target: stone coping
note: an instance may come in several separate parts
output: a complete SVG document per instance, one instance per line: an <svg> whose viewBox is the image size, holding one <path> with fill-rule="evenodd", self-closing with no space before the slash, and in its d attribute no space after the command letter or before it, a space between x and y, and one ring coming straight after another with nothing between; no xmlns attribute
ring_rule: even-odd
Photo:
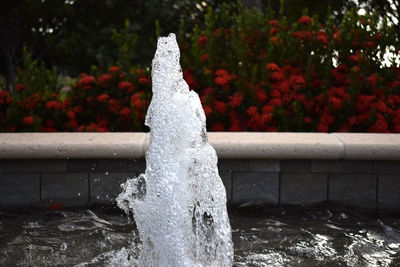
<svg viewBox="0 0 400 267"><path fill-rule="evenodd" d="M220 159L324 159L334 160L338 159L353 160L400 160L400 134L339 133L271 133L249 132L208 132L208 139L215 149ZM53 159L84 158L144 158L149 142L149 133L0 133L0 159Z"/></svg>

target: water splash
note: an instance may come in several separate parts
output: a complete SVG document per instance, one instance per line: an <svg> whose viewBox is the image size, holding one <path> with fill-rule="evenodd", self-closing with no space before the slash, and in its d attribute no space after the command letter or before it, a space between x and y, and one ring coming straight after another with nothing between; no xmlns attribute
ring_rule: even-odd
<svg viewBox="0 0 400 267"><path fill-rule="evenodd" d="M173 33L166 37L160 37L152 64L152 86L153 95L146 117L145 124L150 127L150 145L146 155L146 171L137 178L128 180L123 186L123 191L117 198L118 205L127 212L131 211L137 224L142 245L139 261L141 266L231 266L233 259L233 247L231 239L231 230L226 208L226 193L218 173L216 152L208 142L205 122L206 118L197 94L189 89L183 78L179 62L180 56L179 48Z"/></svg>

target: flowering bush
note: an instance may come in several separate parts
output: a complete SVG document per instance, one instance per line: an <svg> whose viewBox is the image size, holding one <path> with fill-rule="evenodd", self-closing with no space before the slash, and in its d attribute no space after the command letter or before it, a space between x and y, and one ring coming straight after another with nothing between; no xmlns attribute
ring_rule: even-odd
<svg viewBox="0 0 400 267"><path fill-rule="evenodd" d="M389 48L397 53L400 44L395 38L394 29L383 22L378 26L379 21L376 15L359 16L355 11L346 14L341 24L336 26L331 18L326 24L319 24L317 19L305 15L291 25L286 20L276 21L270 16L245 10L236 14L226 5L219 14L214 14L211 9L206 17L206 28L202 30L195 28L189 39L181 40L184 56L183 63L186 68L184 75L191 88L199 93L207 116L210 129L216 131L307 131L332 132L336 131L353 132L400 132L400 68L382 66L384 52Z"/></svg>
<svg viewBox="0 0 400 267"><path fill-rule="evenodd" d="M96 131L100 132L113 131L144 131L143 123L151 92L151 82L149 78L149 73L138 68L128 73L124 73L118 66L112 66L108 73L95 76L83 74L79 78L67 96L63 98L58 94L54 93L48 96L41 92L37 92L23 98L14 100L7 91L0 91L0 106L4 108L0 110L1 126L3 131L42 131L46 132L63 131ZM17 84L15 88L26 86Z"/></svg>
<svg viewBox="0 0 400 267"><path fill-rule="evenodd" d="M225 5L216 14L210 9L206 16L205 29L194 28L190 34L180 33L181 61L184 68L183 75L190 88L198 92L206 114L209 131L280 131L333 132L337 131L352 132L400 132L400 68L383 66L385 50L398 52L399 44L393 29L375 15L359 16L354 10L345 15L343 21L337 26L331 18L324 24L319 23L315 17L301 16L297 22L291 24L284 19L275 20L270 13L263 14ZM112 66L107 73L82 74L67 94L56 93L54 79L29 80L29 72L20 75L12 94L5 90L0 91L0 131L144 131L144 118L151 96L151 82L149 72L138 66L132 68ZM49 77L54 77L49 73L44 73Z"/></svg>

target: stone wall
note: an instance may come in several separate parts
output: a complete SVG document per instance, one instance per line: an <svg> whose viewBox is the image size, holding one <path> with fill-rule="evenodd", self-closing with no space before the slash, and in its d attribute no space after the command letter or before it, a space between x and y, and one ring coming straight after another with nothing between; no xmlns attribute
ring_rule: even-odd
<svg viewBox="0 0 400 267"><path fill-rule="evenodd" d="M218 164L219 172L227 191L228 204L235 205L262 203L273 205L287 204L294 205L304 205L324 202L348 205L374 209L400 209L400 161L326 160L284 160L240 159L221 159ZM59 203L64 206L79 206L98 205L114 203L116 197L120 191L120 184L128 178L137 176L145 170L145 159L41 159L25 159L17 160L0 160L0 208L33 206L38 207L47 207L54 203Z"/></svg>
<svg viewBox="0 0 400 267"><path fill-rule="evenodd" d="M400 135L334 134L241 133L237 134L225 133L210 133L209 138L219 157L219 172L227 191L228 205L243 205L261 203L272 205L305 205L319 203L333 203L382 210L389 209L400 210ZM48 207L55 203L65 206L83 206L112 204L121 190L120 184L128 178L136 176L146 170L144 157L148 142L148 134L143 133L129 134L64 134L0 134L0 208L21 207Z"/></svg>

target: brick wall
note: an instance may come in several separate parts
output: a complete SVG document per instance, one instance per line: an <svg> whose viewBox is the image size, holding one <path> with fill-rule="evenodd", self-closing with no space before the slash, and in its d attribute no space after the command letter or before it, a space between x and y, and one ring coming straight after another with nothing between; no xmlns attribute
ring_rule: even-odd
<svg viewBox="0 0 400 267"><path fill-rule="evenodd" d="M376 209L400 209L400 161L366 160L301 160L240 159L220 159L218 166L220 175L226 188L229 205L239 205L247 203L263 203L273 205L306 205L324 202ZM113 203L120 190L120 184L128 178L136 176L145 171L145 163L144 158L136 159L10 159L0 160L0 208L33 206L38 207L47 207L54 203L60 203L65 206L82 206L108 204Z"/></svg>

